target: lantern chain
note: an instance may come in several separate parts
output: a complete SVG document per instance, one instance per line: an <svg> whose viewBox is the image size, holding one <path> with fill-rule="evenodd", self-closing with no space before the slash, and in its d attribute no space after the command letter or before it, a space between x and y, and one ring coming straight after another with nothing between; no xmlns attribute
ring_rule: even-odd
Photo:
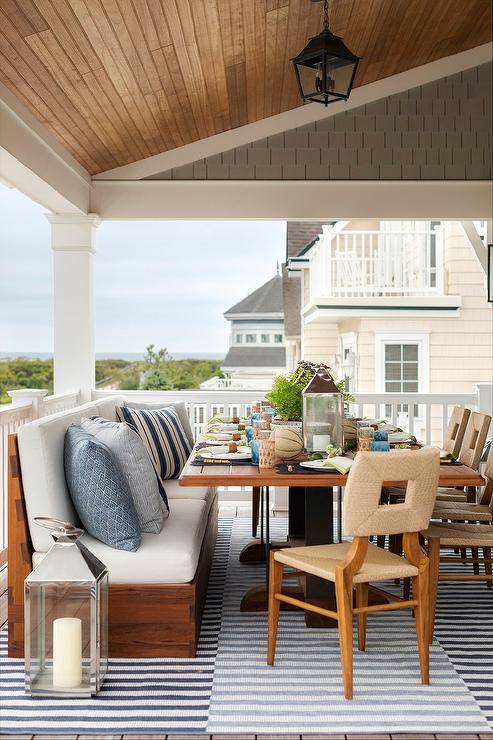
<svg viewBox="0 0 493 740"><path fill-rule="evenodd" d="M323 9L323 18L324 31L329 31L329 15L328 4L328 0L324 0Z"/></svg>

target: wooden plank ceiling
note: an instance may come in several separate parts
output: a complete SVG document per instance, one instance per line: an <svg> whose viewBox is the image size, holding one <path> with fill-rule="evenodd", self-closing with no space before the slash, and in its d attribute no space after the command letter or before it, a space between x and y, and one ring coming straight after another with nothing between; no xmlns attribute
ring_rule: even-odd
<svg viewBox="0 0 493 740"><path fill-rule="evenodd" d="M295 107L300 105L290 58L301 50L309 37L321 29L321 5L305 0L0 0L0 80L12 90L92 174L150 156ZM330 8L331 29L344 37L351 51L364 57L356 82L359 86L490 41L492 0L332 0Z"/></svg>

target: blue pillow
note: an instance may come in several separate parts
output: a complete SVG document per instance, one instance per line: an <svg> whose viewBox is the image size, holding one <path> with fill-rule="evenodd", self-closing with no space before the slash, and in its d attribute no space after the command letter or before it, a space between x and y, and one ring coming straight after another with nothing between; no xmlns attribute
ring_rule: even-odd
<svg viewBox="0 0 493 740"><path fill-rule="evenodd" d="M141 542L141 538L138 517L128 484L113 455L107 446L95 437L73 423L66 431L64 445L64 462L67 485L76 510L86 531L92 536L113 548L130 551L137 550Z"/></svg>

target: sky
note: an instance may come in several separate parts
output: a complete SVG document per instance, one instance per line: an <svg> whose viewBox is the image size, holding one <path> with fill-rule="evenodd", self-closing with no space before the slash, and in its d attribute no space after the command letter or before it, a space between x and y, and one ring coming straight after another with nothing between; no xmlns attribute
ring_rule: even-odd
<svg viewBox="0 0 493 740"><path fill-rule="evenodd" d="M149 343L167 347L171 353L225 353L228 346L229 326L222 313L274 275L277 262L285 259L286 222L246 221L137 221L121 222L102 222L98 230L95 263L96 353L142 352ZM0 184L0 352L51 352L53 348L52 323L52 263L50 226L44 216L45 209L15 190Z"/></svg>

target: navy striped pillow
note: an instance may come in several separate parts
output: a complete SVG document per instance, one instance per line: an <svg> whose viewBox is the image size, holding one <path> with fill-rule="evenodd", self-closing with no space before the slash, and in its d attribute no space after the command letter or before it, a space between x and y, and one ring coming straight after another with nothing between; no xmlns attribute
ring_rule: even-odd
<svg viewBox="0 0 493 740"><path fill-rule="evenodd" d="M160 482L179 476L191 451L191 446L177 414L173 407L168 407L154 410L130 408L124 405L116 408L116 414L118 419L125 422L138 433L145 445L155 469Z"/></svg>

